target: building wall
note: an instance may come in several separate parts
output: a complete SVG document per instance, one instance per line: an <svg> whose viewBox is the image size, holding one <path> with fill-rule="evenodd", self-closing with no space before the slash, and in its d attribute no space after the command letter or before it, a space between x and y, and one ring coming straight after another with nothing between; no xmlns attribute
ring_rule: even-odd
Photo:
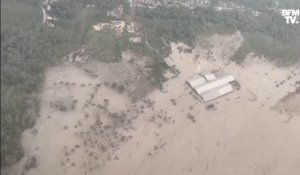
<svg viewBox="0 0 300 175"><path fill-rule="evenodd" d="M233 76L231 75L224 75L224 76L217 78L215 81L209 82L205 84L195 87L196 92L200 95L202 93L206 91L208 91L221 86L231 82L235 80Z"/></svg>

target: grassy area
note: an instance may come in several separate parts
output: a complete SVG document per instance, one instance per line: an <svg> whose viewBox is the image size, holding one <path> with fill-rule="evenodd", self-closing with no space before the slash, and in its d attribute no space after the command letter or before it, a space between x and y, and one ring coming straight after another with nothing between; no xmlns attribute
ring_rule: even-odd
<svg viewBox="0 0 300 175"><path fill-rule="evenodd" d="M107 32L98 32L90 31L89 35L87 44L86 42L88 56L89 54L92 59L102 62L106 62L107 63L112 62L116 62L122 59L122 52L130 50L133 52L142 56L147 56L153 60L149 63L148 67L151 68L151 73L150 71L149 79L155 86L159 87L164 80L163 73L166 68L167 68L162 58L170 53L168 52L161 52L157 53L144 44L132 43L128 41L128 36L117 36L111 33Z"/></svg>
<svg viewBox="0 0 300 175"><path fill-rule="evenodd" d="M119 37L109 32L97 32L91 31L89 36L89 40L87 43L87 53L94 59L103 62L115 62L121 59L122 57L121 55L122 51L126 50L129 43L128 40L129 39L125 36Z"/></svg>
<svg viewBox="0 0 300 175"><path fill-rule="evenodd" d="M15 33L26 30L31 30L33 27L38 25L42 23L43 13L42 15L42 10L39 3L22 1L2 0L1 1L1 31L3 31L11 33Z"/></svg>
<svg viewBox="0 0 300 175"><path fill-rule="evenodd" d="M231 34L238 30L245 36L245 41L233 59L238 62L242 62L248 53L253 52L259 55L263 55L273 61L281 65L284 64L293 64L296 62L300 62L299 54L300 42L300 25L286 25L283 17L271 10L265 10L259 17L255 17L251 12L227 11L218 12L209 8L199 8L192 10L185 8L168 8L162 7L154 9L140 9L137 13L139 17L138 20L146 27L149 41L155 48L162 48L161 36L170 41L182 41L193 46L196 38L209 36L216 33L223 34Z"/></svg>
<svg viewBox="0 0 300 175"><path fill-rule="evenodd" d="M294 43L295 45L291 43L285 43L268 36L261 33L257 33L253 32L255 33L244 33L245 39L240 48L237 52L232 59L236 62L241 63L247 55L248 53L253 52L257 55L262 55L266 57L278 65L284 66L286 65L290 65L294 63L299 62L299 57L300 51L299 53L300 44L298 43Z"/></svg>

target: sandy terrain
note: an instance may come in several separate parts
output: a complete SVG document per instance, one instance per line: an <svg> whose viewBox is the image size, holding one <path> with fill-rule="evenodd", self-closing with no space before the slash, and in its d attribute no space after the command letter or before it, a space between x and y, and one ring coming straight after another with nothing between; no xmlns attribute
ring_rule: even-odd
<svg viewBox="0 0 300 175"><path fill-rule="evenodd" d="M238 34L230 36L214 36L209 39L209 48L196 47L191 53L179 53L178 47L186 47L182 43L172 44L172 52L170 56L180 73L165 82L163 91L156 90L133 104L131 94L135 87L142 88L145 82L138 69L134 69L126 64L112 64L107 66L95 63L81 67L70 65L52 68L47 71L47 76L42 97L41 116L34 128L24 132L22 140L26 155L22 161L13 168L12 175L18 175L24 172L23 167L27 167L26 175L65 175L100 174L113 175L117 174L132 175L183 175L188 174L201 175L269 175L300 175L300 114L296 111L290 120L290 114L283 110L277 110L279 101L290 92L295 91L295 82L300 81L300 72L299 65L286 68L278 68L261 58L251 56L241 65L237 65L228 59L242 43L242 37ZM201 103L185 82L197 72L219 70L233 74L242 86L240 90L206 104ZM120 92L111 87L113 82L125 85L125 92ZM206 110L207 104L216 104L217 110L212 111ZM288 106L299 106L299 100L290 101L289 104L283 103ZM91 76L91 72L84 71L85 68L91 71L98 76ZM34 168L28 168L30 164L35 164ZM294 98L299 99L299 95Z"/></svg>

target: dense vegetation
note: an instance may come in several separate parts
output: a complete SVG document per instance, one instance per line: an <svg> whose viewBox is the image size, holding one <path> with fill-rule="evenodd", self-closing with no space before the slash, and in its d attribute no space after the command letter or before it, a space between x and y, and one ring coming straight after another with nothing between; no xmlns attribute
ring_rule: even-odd
<svg viewBox="0 0 300 175"><path fill-rule="evenodd" d="M300 60L299 56L300 40L300 25L291 25L285 24L284 18L274 11L270 9L266 9L257 17L253 15L251 11L239 12L241 11L216 11L209 8L199 8L192 10L185 8L169 8L161 7L153 10L147 9L140 9L138 12L139 20L144 24L148 34L149 42L158 48L162 48L161 35L171 41L183 41L189 44L193 44L196 38L208 36L215 33L225 34L232 33L238 30L242 32L243 36L245 37L245 41L242 46L233 58L236 62L241 62L249 52L253 52L259 55L263 55L271 59L280 64L292 64Z"/></svg>

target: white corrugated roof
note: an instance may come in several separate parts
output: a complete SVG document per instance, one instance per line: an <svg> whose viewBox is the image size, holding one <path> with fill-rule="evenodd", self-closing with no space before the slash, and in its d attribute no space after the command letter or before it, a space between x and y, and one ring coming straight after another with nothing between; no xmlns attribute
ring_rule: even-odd
<svg viewBox="0 0 300 175"><path fill-rule="evenodd" d="M205 73L207 74L203 74L203 75L207 81L211 81L216 79L216 76L212 73Z"/></svg>
<svg viewBox="0 0 300 175"><path fill-rule="evenodd" d="M225 75L223 76L222 76L216 79L215 80L202 85L200 85L196 87L194 87L196 91L199 95L204 92L211 90L226 84L230 82L234 81L234 77L231 75Z"/></svg>
<svg viewBox="0 0 300 175"><path fill-rule="evenodd" d="M233 89L231 85L230 84L226 84L224 85L211 90L207 91L203 93L199 94L202 98L204 101L208 101L212 100L221 96L229 93L233 91Z"/></svg>
<svg viewBox="0 0 300 175"><path fill-rule="evenodd" d="M206 81L204 77L198 74L196 76L189 80L188 79L188 84L189 82L190 86L194 88L205 83Z"/></svg>

